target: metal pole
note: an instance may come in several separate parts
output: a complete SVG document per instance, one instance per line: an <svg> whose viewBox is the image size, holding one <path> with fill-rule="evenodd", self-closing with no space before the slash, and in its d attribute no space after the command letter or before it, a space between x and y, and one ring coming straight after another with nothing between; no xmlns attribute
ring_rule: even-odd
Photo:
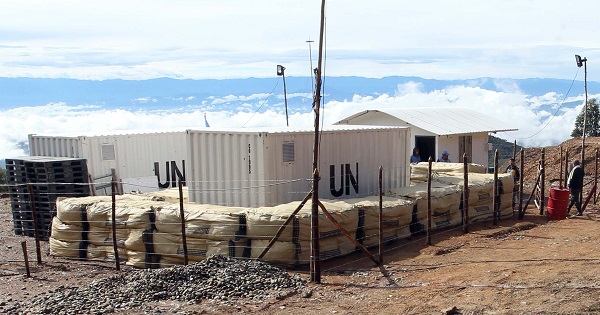
<svg viewBox="0 0 600 315"><path fill-rule="evenodd" d="M184 206L183 197L183 191L181 177L178 177L179 197L180 204L179 206L181 221L181 222L182 244L184 256L184 265L188 265L188 252L186 235L185 220Z"/></svg>
<svg viewBox="0 0 600 315"><path fill-rule="evenodd" d="M493 207L493 213L494 213L493 217L492 222L494 225L498 225L498 202L500 198L500 196L498 196L498 150L497 148L495 152L494 150L494 194L492 203L494 204Z"/></svg>
<svg viewBox="0 0 600 315"><path fill-rule="evenodd" d="M516 140L514 140L513 151L513 156L512 154L513 159L516 159L517 145Z"/></svg>
<svg viewBox="0 0 600 315"><path fill-rule="evenodd" d="M28 278L31 277L29 263L27 249L26 241L22 240L21 243L23 253L26 272Z"/></svg>
<svg viewBox="0 0 600 315"><path fill-rule="evenodd" d="M319 147L319 131L320 115L321 89L322 80L321 79L321 74L323 54L324 23L325 21L325 0L322 0L321 9L320 31L318 64L316 70L316 83L315 94L313 104L313 108L315 115L314 128L315 126L313 152L313 192L311 210L311 248L310 271L310 281L316 283L321 283L319 232L318 220L319 208L319 200L318 196L319 186L319 173L318 169Z"/></svg>
<svg viewBox="0 0 600 315"><path fill-rule="evenodd" d="M433 158L429 157L428 162L428 173L427 180L428 178L427 193L427 226L426 243L427 245L431 245L431 229L432 221L431 200L431 183L432 163L432 159Z"/></svg>
<svg viewBox="0 0 600 315"><path fill-rule="evenodd" d="M469 208L469 202L468 204L469 195L468 166L466 153L463 154L464 168L464 176L463 199L463 231L464 233L468 233L468 224L469 216L468 212Z"/></svg>
<svg viewBox="0 0 600 315"><path fill-rule="evenodd" d="M379 260L379 264L383 264L383 205L382 207L383 201L383 189L382 176L383 166L380 166L379 169L378 183L379 187L379 250L378 254Z"/></svg>
<svg viewBox="0 0 600 315"><path fill-rule="evenodd" d="M583 126L582 139L581 160L581 167L585 175L585 140L586 136L587 114L588 103L587 94L587 59L585 58L581 61L583 61L584 67L584 87L585 93L584 114L584 119Z"/></svg>
<svg viewBox="0 0 600 315"><path fill-rule="evenodd" d="M541 189L540 194L540 213L538 214L542 215L544 214L545 198L545 148L542 148L541 161L542 172L540 184Z"/></svg>
<svg viewBox="0 0 600 315"><path fill-rule="evenodd" d="M560 154L559 165L560 169L559 184L559 188L563 189L563 170L562 166L563 156L563 148L564 147L560 146Z"/></svg>
<svg viewBox="0 0 600 315"><path fill-rule="evenodd" d="M493 192L493 225L497 225L498 223L498 204L499 200L498 191L498 149L495 150L494 163L494 174L493 179L494 177Z"/></svg>
<svg viewBox="0 0 600 315"><path fill-rule="evenodd" d="M595 163L595 171L594 182L594 186L598 187L597 186L598 178L598 148L596 148L595 151L595 157L594 155ZM593 200L594 206L596 203L596 194L594 194L594 198Z"/></svg>
<svg viewBox="0 0 600 315"><path fill-rule="evenodd" d="M35 196L33 191L33 187L31 183L28 183L27 185L29 193L31 211L33 228L34 232L34 236L36 249L37 261L38 264L42 264L41 251L41 249L39 239L39 234L37 218L37 214L35 202Z"/></svg>
<svg viewBox="0 0 600 315"><path fill-rule="evenodd" d="M568 146L565 151L565 166L564 171L565 169L564 183L565 183L564 187L567 188L568 186L569 168L569 163L568 150Z"/></svg>
<svg viewBox="0 0 600 315"><path fill-rule="evenodd" d="M523 191L524 171L524 151L522 148L520 151L520 170L519 191L519 214L525 211L525 209L523 209Z"/></svg>
<svg viewBox="0 0 600 315"><path fill-rule="evenodd" d="M119 255L118 250L117 244L116 227L116 196L117 184L114 171L113 169L112 182L111 180L112 212L111 210L112 218L111 226L112 228L112 238L113 248L115 259L116 271L120 271Z"/></svg>
<svg viewBox="0 0 600 315"><path fill-rule="evenodd" d="M282 67L282 73L284 89L284 98L285 104L286 122L286 126L290 127L289 126L288 112L287 95L286 88L285 73L285 69L286 68Z"/></svg>

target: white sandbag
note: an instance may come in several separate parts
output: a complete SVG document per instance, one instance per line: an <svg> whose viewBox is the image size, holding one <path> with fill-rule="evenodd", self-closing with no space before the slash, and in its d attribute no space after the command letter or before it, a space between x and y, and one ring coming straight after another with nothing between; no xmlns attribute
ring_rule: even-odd
<svg viewBox="0 0 600 315"><path fill-rule="evenodd" d="M137 268L146 268L146 252L141 252L128 250L127 253L127 260L125 263L126 265L131 266Z"/></svg>
<svg viewBox="0 0 600 315"><path fill-rule="evenodd" d="M68 198L61 197L57 198L56 203L57 217L63 222L67 224L77 225L81 225L82 217L82 208L86 209L85 208L90 205L102 201L110 201L111 196L98 196L94 197L90 197Z"/></svg>
<svg viewBox="0 0 600 315"><path fill-rule="evenodd" d="M397 227L408 226L412 219L412 212L415 201L407 199L388 197L382 197L382 209L383 225L387 227ZM365 214L365 218L363 228L365 230L367 229L378 228L379 222L379 197L372 196L361 199L350 199L345 201L352 205L359 210L364 210Z"/></svg>
<svg viewBox="0 0 600 315"><path fill-rule="evenodd" d="M52 221L51 232L51 237L57 240L72 242L79 241L83 241L82 226L74 224L67 224L61 221L58 217L54 217Z"/></svg>
<svg viewBox="0 0 600 315"><path fill-rule="evenodd" d="M184 209L186 236L204 238L215 240L227 240L242 237L245 227L242 219L247 211L247 208L235 207L228 207L208 205L188 204L184 204ZM181 234L181 222L179 205L170 205L165 207L155 208L156 218L156 227L158 231L162 233Z"/></svg>
<svg viewBox="0 0 600 315"><path fill-rule="evenodd" d="M401 239L407 238L411 236L410 228L407 226L403 227L387 228L383 230L383 241L384 243ZM379 229L371 229L369 230L365 230L365 239L363 245L367 247L371 247L379 244Z"/></svg>
<svg viewBox="0 0 600 315"><path fill-rule="evenodd" d="M330 237L319 240L320 252L321 260L327 260L350 254L356 250L356 245L344 236L338 236L334 237ZM307 241L301 241L297 246L298 264L307 264L310 262L311 248L310 250L311 242Z"/></svg>
<svg viewBox="0 0 600 315"><path fill-rule="evenodd" d="M148 200L122 200L116 203L115 212L116 217L115 222L116 228L121 229L147 229L151 227L151 218L153 214L153 206L167 205L165 203ZM99 202L88 206L87 211L88 219L90 226L107 227L112 227L112 202Z"/></svg>
<svg viewBox="0 0 600 315"><path fill-rule="evenodd" d="M432 165L432 177L436 177L439 173L458 173L462 174L464 171L464 163L458 163L433 162ZM412 183L418 183L427 181L428 168L429 168L428 162L422 162L415 164L410 164L411 172L410 178ZM467 166L469 174L474 173L485 173L487 172L486 168L482 165L471 163Z"/></svg>
<svg viewBox="0 0 600 315"><path fill-rule="evenodd" d="M276 241L262 259L263 260L268 262L285 264L289 265L293 265L297 264L297 245L291 242L280 241ZM250 254L250 258L255 259L259 257L260 255L269 244L269 240L251 239L250 242L251 249Z"/></svg>
<svg viewBox="0 0 600 315"><path fill-rule="evenodd" d="M58 240L52 237L49 238L50 251L50 255L57 257L74 258L87 258L87 246L85 246L85 242L77 241L68 241Z"/></svg>
<svg viewBox="0 0 600 315"><path fill-rule="evenodd" d="M234 241L214 240L186 237L186 241L188 254L188 260L193 261L201 261L212 255L220 255L232 257L243 257L244 250L247 245L247 240ZM153 238L154 250L156 254L160 254L163 257L182 259L184 258L183 240L180 235L176 235L164 233L154 233Z"/></svg>

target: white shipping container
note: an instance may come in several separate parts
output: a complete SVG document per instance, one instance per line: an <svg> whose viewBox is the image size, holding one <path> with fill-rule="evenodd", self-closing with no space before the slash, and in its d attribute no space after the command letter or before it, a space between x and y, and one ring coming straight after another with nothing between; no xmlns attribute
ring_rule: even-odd
<svg viewBox="0 0 600 315"><path fill-rule="evenodd" d="M139 133L115 135L83 136L74 137L29 135L30 156L37 156L86 158L90 175L95 178L111 174L111 169L115 169L117 177L123 183L127 190L154 191L160 188L177 187L177 175L186 176L186 169L185 160L187 156L186 137L186 131L150 133ZM99 184L103 181L110 181L110 178L98 180ZM155 177L153 185L148 177Z"/></svg>
<svg viewBox="0 0 600 315"><path fill-rule="evenodd" d="M269 130L239 130L233 131L187 130L188 156L187 160L189 196L191 202L250 207L271 206L297 200L302 200L311 189L312 182L313 148L314 140L312 130L273 129ZM379 167L383 166L384 190L407 186L409 173L406 159L410 151L409 129L404 127L349 126L332 126L326 128L321 135L319 170L321 179L319 183L319 197L325 199L343 199L361 197L378 194L378 177Z"/></svg>

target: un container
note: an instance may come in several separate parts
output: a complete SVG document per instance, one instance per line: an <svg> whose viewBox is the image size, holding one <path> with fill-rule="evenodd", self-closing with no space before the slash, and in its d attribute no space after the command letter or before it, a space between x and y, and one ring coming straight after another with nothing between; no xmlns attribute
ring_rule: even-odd
<svg viewBox="0 0 600 315"><path fill-rule="evenodd" d="M241 129L227 131L187 130L187 157L189 197L191 202L250 207L271 206L303 199L311 190L312 184L314 132L306 129L278 129L248 130ZM408 181L408 166L406 162L410 147L408 127L329 126L320 133L318 169L320 174L319 198L338 200L374 195L378 194L378 168L383 165L383 177L384 189L392 189L405 186Z"/></svg>

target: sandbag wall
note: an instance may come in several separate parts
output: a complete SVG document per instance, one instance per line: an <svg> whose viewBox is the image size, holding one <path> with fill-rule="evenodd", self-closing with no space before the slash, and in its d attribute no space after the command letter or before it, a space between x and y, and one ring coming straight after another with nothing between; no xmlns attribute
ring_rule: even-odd
<svg viewBox="0 0 600 315"><path fill-rule="evenodd" d="M256 258L260 255L281 226L298 207L301 202L292 202L272 207L249 208L194 204L184 204L186 242L190 261L200 261L213 253L233 257ZM133 195L117 196L116 205L117 244L119 257L125 264L142 268L167 267L176 264L182 264L184 256L179 204L155 196ZM57 215L53 220L50 251L55 256L85 259L115 260L112 237L112 203L110 197L63 198L57 201ZM387 192L383 200L383 240L388 241L404 238L423 232L427 222L427 183ZM322 200L322 204L341 226L360 243L368 247L378 244L379 238L379 197L373 197L335 201ZM309 205L305 205L294 217L263 259L270 262L292 265L308 264L310 259L311 210ZM462 174L440 173L432 183L432 199L433 229L439 229L462 225ZM488 174L472 174L470 184L469 209L470 223L492 219L493 177ZM356 251L356 245L344 235L324 214L320 211L319 224L321 259L325 260L345 255ZM512 215L511 201L513 182L512 176L503 174L498 178L504 188L500 200L502 217Z"/></svg>

